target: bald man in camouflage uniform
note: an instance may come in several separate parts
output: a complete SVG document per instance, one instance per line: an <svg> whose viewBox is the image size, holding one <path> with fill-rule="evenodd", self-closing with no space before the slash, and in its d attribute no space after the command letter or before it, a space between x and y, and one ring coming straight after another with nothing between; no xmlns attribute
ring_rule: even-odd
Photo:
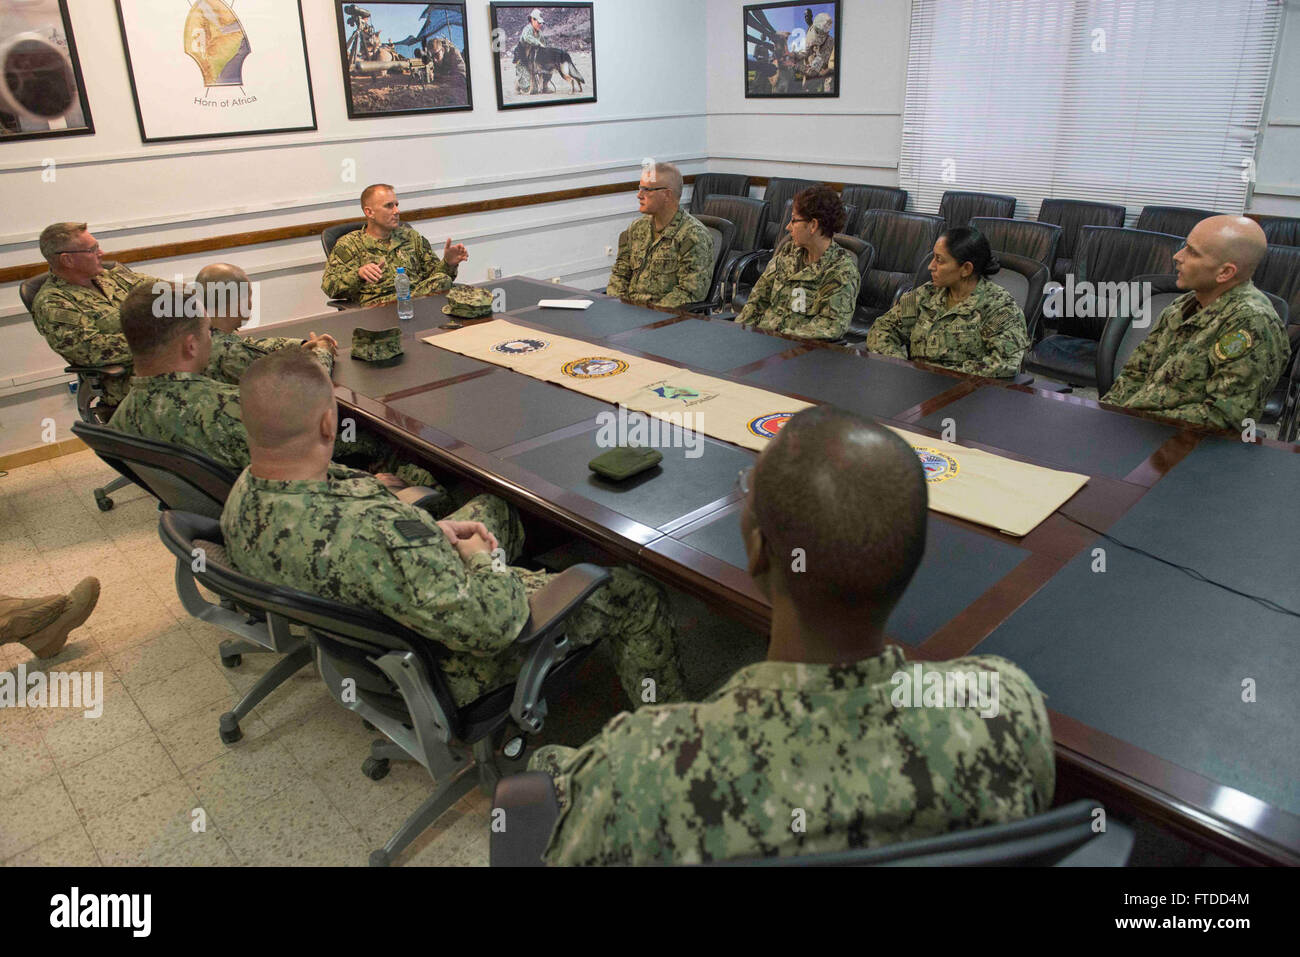
<svg viewBox="0 0 1300 957"><path fill-rule="evenodd" d="M412 298L446 292L456 278L459 264L469 258L465 246L446 240L442 258L435 254L429 241L416 230L401 223L398 200L392 187L386 184L374 184L362 193L361 204L367 221L365 228L341 236L331 250L322 280L322 289L330 298L344 299L363 305L394 302L396 268L402 266L410 281Z"/></svg>
<svg viewBox="0 0 1300 957"><path fill-rule="evenodd" d="M916 453L898 435L843 411L825 405L796 415L765 450L751 474L741 519L750 575L774 608L767 661L746 667L701 703L660 706L618 716L580 750L549 745L535 753L530 766L554 775L562 808L544 858L552 864L694 863L732 858L819 853L881 845L1024 818L1049 809L1054 791L1054 759L1051 732L1042 696L1022 670L999 656L979 656L922 665L920 685L901 648L884 646L885 622L920 562L925 542L926 488ZM922 706L926 676L952 677L954 672L984 680L987 696L974 707L959 700ZM806 557L806 571L784 558L798 547Z"/></svg>
<svg viewBox="0 0 1300 957"><path fill-rule="evenodd" d="M616 261L605 293L637 304L671 308L707 299L714 265L712 240L705 226L680 207L682 176L673 164L660 163L646 169L641 178L638 198L641 217L633 222L620 238Z"/></svg>
<svg viewBox="0 0 1300 957"><path fill-rule="evenodd" d="M787 228L791 239L779 247L754 288L736 321L759 329L803 338L835 340L841 338L849 328L857 303L861 274L856 257L834 241L835 230L843 226L844 211L838 195L828 186L820 185L801 192L795 198L793 214ZM835 220L823 224L816 218L809 219L809 209L821 209L824 216Z"/></svg>
<svg viewBox="0 0 1300 957"><path fill-rule="evenodd" d="M235 333L251 316L253 311L252 284L244 270L232 264L216 263L202 268L194 281L204 296L204 310L211 320L212 351L205 374L214 379L236 385L245 370L257 358L283 348L305 348L312 354L329 374L332 370L338 345L332 336L311 334L308 339L273 336L240 336Z"/></svg>
<svg viewBox="0 0 1300 957"><path fill-rule="evenodd" d="M1198 223L1174 258L1180 289L1189 289L1163 310L1154 328L1131 355L1103 402L1221 430L1241 430L1245 419L1259 420L1266 400L1289 360L1290 346L1283 326L1267 297L1250 280L1267 247L1263 229L1246 217L1214 216Z"/></svg>
<svg viewBox="0 0 1300 957"><path fill-rule="evenodd" d="M51 347L70 365L100 367L123 364L130 371L131 355L121 331L119 305L133 286L141 282L157 282L153 277L137 274L120 263L104 269L102 250L85 223L55 223L43 230L39 242L40 252L49 265L51 274L34 299L32 311L34 323ZM105 380L105 403L110 406L119 405L129 389L128 379L124 376Z"/></svg>
<svg viewBox="0 0 1300 957"><path fill-rule="evenodd" d="M514 511L498 498L480 495L442 522L393 498L373 477L330 463L335 410L327 379L303 355L285 351L255 362L240 384L253 461L232 489L221 518L230 560L244 573L381 613L437 641L452 653L441 661L453 696L460 706L515 680L527 650L513 644L529 617L528 597L554 576L509 566L523 550L523 529ZM578 647L604 637L610 644L625 691L634 702L676 700L682 696L682 682L666 595L658 585L623 568L613 568L613 579L594 592L566 622L567 637Z"/></svg>
<svg viewBox="0 0 1300 957"><path fill-rule="evenodd" d="M971 293L955 305L948 305L949 290L927 283L904 294L889 311L875 320L865 341L868 350L879 354L924 361L968 374L989 377L1012 377L1017 373L1029 344L1025 316L1010 293L982 276Z"/></svg>

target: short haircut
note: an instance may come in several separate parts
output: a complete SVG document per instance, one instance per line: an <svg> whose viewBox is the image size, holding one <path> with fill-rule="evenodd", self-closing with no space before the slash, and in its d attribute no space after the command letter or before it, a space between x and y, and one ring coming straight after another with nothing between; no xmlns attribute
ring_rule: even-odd
<svg viewBox="0 0 1300 957"><path fill-rule="evenodd" d="M237 265L226 263L213 263L202 268L194 279L202 296L205 311L214 318L225 318L242 314L250 303L248 286L250 282L247 272Z"/></svg>
<svg viewBox="0 0 1300 957"><path fill-rule="evenodd" d="M194 291L179 283L145 281L133 286L119 307L123 333L134 357L151 357L164 351L172 342L185 335L199 335L202 329L202 318L195 309L183 309L183 303Z"/></svg>
<svg viewBox="0 0 1300 957"><path fill-rule="evenodd" d="M787 585L797 608L811 615L824 608L856 609L881 623L904 592L921 560L926 541L927 493L923 471L916 451L896 433L842 409L825 405L799 412L781 430L758 462L753 479L753 513L771 549L770 559ZM804 570L791 569L801 549Z"/></svg>
<svg viewBox="0 0 1300 957"><path fill-rule="evenodd" d="M52 265L61 251L66 251L67 244L77 236L86 231L88 227L88 223L61 222L49 225L41 232L39 240L39 251L43 258Z"/></svg>
<svg viewBox="0 0 1300 957"><path fill-rule="evenodd" d="M370 185L363 190L360 199L360 204L364 208L372 205L375 195L382 190L389 190L395 192L393 185L380 183Z"/></svg>
<svg viewBox="0 0 1300 957"><path fill-rule="evenodd" d="M672 163L658 162L652 166L652 176L655 183L661 186L668 186L676 199L680 200L683 190L683 177L678 167Z"/></svg>
<svg viewBox="0 0 1300 957"><path fill-rule="evenodd" d="M939 237L944 241L949 253L959 266L967 261L972 263L974 277L985 277L994 275L1001 269L1000 262L994 254L986 237L978 230L970 226L956 226L945 230Z"/></svg>
<svg viewBox="0 0 1300 957"><path fill-rule="evenodd" d="M847 216L841 197L834 189L824 183L805 189L797 193L793 200L792 211L796 211L806 219L819 221L819 234L830 238L843 229Z"/></svg>
<svg viewBox="0 0 1300 957"><path fill-rule="evenodd" d="M242 417L251 445L259 448L276 449L306 437L327 405L334 402L330 378L316 359L301 349L282 349L264 356L250 365L241 378L240 389Z"/></svg>

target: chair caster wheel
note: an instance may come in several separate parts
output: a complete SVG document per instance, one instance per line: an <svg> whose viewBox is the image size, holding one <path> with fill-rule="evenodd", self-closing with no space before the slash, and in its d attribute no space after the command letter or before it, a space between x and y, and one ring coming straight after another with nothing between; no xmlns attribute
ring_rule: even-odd
<svg viewBox="0 0 1300 957"><path fill-rule="evenodd" d="M105 512L111 510L114 506L113 500L101 490L96 489L94 493L95 499L99 510Z"/></svg>
<svg viewBox="0 0 1300 957"><path fill-rule="evenodd" d="M383 848L372 852L369 857L369 866L374 867L386 867L390 865L391 861L390 855Z"/></svg>
<svg viewBox="0 0 1300 957"><path fill-rule="evenodd" d="M221 655L221 662L224 667L230 669L239 667L242 663L242 655L237 654L231 655Z"/></svg>
<svg viewBox="0 0 1300 957"><path fill-rule="evenodd" d="M372 723L367 720L363 719L363 726L367 732L376 732L378 729Z"/></svg>
<svg viewBox="0 0 1300 957"><path fill-rule="evenodd" d="M386 777L390 770L390 763L388 759L377 759L369 756L363 763L362 768L362 773L372 781L378 781Z"/></svg>
<svg viewBox="0 0 1300 957"><path fill-rule="evenodd" d="M238 742L243 736L236 717L233 712L227 712L220 717L219 724L219 735L224 744L231 744Z"/></svg>

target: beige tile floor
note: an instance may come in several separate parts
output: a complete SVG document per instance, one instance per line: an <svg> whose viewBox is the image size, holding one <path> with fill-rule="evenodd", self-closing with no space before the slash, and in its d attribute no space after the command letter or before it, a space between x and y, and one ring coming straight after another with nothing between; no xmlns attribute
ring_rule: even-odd
<svg viewBox="0 0 1300 957"><path fill-rule="evenodd" d="M228 748L217 737L217 719L272 662L270 656L247 656L236 671L221 667L217 648L224 632L188 617L174 593L171 558L158 540L155 502L134 488L115 493L116 507L106 514L96 510L90 491L113 475L92 453L85 452L14 470L0 480L0 594L29 596L67 590L88 572L101 578L102 597L89 622L73 633L63 654L41 664L46 670L103 672L105 695L102 717L86 719L79 710L0 709L0 863L7 865L366 865L367 857L429 793L433 782L418 764L395 761L387 778L373 783L359 772L373 734L330 699L312 669L306 669L271 696L242 724L245 739ZM487 865L489 797L475 791L458 802L397 861L404 865ZM21 644L0 645L0 671L38 664ZM198 808L204 810L205 830L193 828Z"/></svg>

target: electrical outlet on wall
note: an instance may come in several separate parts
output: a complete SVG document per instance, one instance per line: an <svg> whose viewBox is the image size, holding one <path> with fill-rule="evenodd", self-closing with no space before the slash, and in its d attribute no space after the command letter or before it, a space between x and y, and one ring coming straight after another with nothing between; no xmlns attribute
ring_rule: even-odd
<svg viewBox="0 0 1300 957"><path fill-rule="evenodd" d="M502 267L498 266L487 266L487 280L493 280L501 278L502 274Z"/></svg>
<svg viewBox="0 0 1300 957"><path fill-rule="evenodd" d="M614 248L611 246L605 246L605 256L608 257L614 255Z"/></svg>

